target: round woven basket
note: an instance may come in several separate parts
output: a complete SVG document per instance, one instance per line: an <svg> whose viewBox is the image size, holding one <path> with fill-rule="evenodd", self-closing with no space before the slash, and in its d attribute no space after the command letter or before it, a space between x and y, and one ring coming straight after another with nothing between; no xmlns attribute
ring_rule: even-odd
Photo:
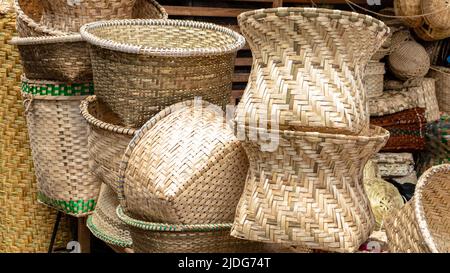
<svg viewBox="0 0 450 273"><path fill-rule="evenodd" d="M56 82L29 80L23 77L22 82L22 92L24 96L28 127L38 188L38 200L68 214L79 217L90 213L94 208L101 184L90 171L88 150L87 146L88 126L80 114L79 106L82 99L93 93L93 85L89 83L72 85Z"/></svg>
<svg viewBox="0 0 450 273"><path fill-rule="evenodd" d="M381 96L383 93L383 89L385 69L385 64L380 62L369 62L367 66L366 67L364 79L364 86L366 90L367 96L369 98Z"/></svg>
<svg viewBox="0 0 450 273"><path fill-rule="evenodd" d="M374 221L369 202L363 188L363 169L368 159L384 145L389 137L389 132L379 127L371 127L367 135L355 136L296 131L267 131L260 128L237 126L237 135L242 142L249 158L250 166L243 193L239 202L231 234L236 237L251 240L266 242L304 245L309 248L340 252L354 252L367 239L374 227Z"/></svg>
<svg viewBox="0 0 450 273"><path fill-rule="evenodd" d="M450 37L450 28L446 29L442 29L434 28L431 27L425 23L419 27L414 29L414 30L418 37L419 37L423 40L428 41L436 41L444 39Z"/></svg>
<svg viewBox="0 0 450 273"><path fill-rule="evenodd" d="M122 127L118 121L118 117L111 112L105 105L98 102L95 96L90 96L81 102L80 109L83 117L89 125L88 148L89 152L91 169L101 181L105 183L116 192L118 192L118 182L120 161L124 153L136 130L134 129Z"/></svg>
<svg viewBox="0 0 450 273"><path fill-rule="evenodd" d="M424 108L425 108L425 115L427 122L437 121L440 117L440 111L436 94L436 80L432 78L424 78L420 80L420 86L411 88L414 90L408 90L408 92L416 92L418 96L418 106Z"/></svg>
<svg viewBox="0 0 450 273"><path fill-rule="evenodd" d="M386 219L385 226L388 238L388 242L391 252L431 252L436 253L443 252L447 253L450 252L450 207L447 201L450 197L450 163L433 167L425 172L420 178L417 184L414 196L401 210L396 210Z"/></svg>
<svg viewBox="0 0 450 273"><path fill-rule="evenodd" d="M422 2L424 2L420 0L395 0L394 5L395 15L400 16L414 16L422 14L421 3ZM413 17L405 18L406 17L402 18L403 22L408 26L414 28L414 27L418 27L422 24L423 20L423 17Z"/></svg>
<svg viewBox="0 0 450 273"><path fill-rule="evenodd" d="M119 198L125 201L122 204L127 213L134 218L148 221L181 224L228 223L232 222L236 206L243 189L245 177L248 169L248 161L244 150L232 131L225 122L223 110L205 101L192 100L176 104L162 111L146 123L136 134L130 143L121 161L121 167L119 173Z"/></svg>
<svg viewBox="0 0 450 273"><path fill-rule="evenodd" d="M450 68L443 67L437 66L433 66L430 70L429 76L430 76L436 80L436 94L438 105L439 110L450 114Z"/></svg>
<svg viewBox="0 0 450 273"><path fill-rule="evenodd" d="M390 68L393 74L398 78L404 80L425 76L430 68L430 59L424 47L418 43L414 41L406 41L396 46L396 47L391 53L388 59Z"/></svg>
<svg viewBox="0 0 450 273"><path fill-rule="evenodd" d="M432 14L424 17L426 21L432 28L446 29L450 29L450 1L446 0L421 0L421 7L424 14Z"/></svg>
<svg viewBox="0 0 450 273"><path fill-rule="evenodd" d="M132 245L132 241L128 225L127 225L119 219L116 213L116 209L119 204L117 196L114 190L106 184L102 184L97 204L93 214L88 217L87 222L87 226L94 236L111 245L124 248L130 248Z"/></svg>
<svg viewBox="0 0 450 273"><path fill-rule="evenodd" d="M239 105L237 113L240 120L245 120L246 125L265 128L357 134L368 129L369 117L363 83L364 68L369 60L389 35L389 29L384 23L369 16L344 11L310 8L276 8L251 11L240 14L238 19L241 30L248 41L254 58L249 82Z"/></svg>
<svg viewBox="0 0 450 273"><path fill-rule="evenodd" d="M96 90L96 94L99 100L106 103L121 119L126 127L139 128L150 118L166 107L178 102L200 96L205 100L221 106L225 109L231 95L232 76L234 69L234 60L238 49L244 46L245 40L241 35L227 28L208 23L176 20L123 20L119 21L99 22L86 25L81 28L81 35L92 45L91 52ZM122 78L125 73L134 76Z"/></svg>

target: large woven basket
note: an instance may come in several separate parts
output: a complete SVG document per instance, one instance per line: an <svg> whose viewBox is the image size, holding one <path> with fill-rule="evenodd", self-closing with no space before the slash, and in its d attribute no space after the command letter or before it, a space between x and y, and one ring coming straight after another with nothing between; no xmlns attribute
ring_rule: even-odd
<svg viewBox="0 0 450 273"><path fill-rule="evenodd" d="M115 21L92 23L81 27L81 34L85 40L91 44L91 52L96 90L96 94L99 100L106 103L121 119L125 126L136 128L140 127L150 118L166 107L178 102L200 96L204 99L225 108L230 98L235 55L238 49L244 46L245 41L243 37L230 29L209 23L175 20L119 20ZM125 74L130 74L134 77L121 77Z"/></svg>
<svg viewBox="0 0 450 273"><path fill-rule="evenodd" d="M413 17L422 14L421 4L422 0L394 0L394 5L395 15L398 16L402 16L402 19L405 24L410 27L415 28L413 27L418 27L422 24L423 20L423 17Z"/></svg>
<svg viewBox="0 0 450 273"><path fill-rule="evenodd" d="M310 248L341 252L354 252L368 238L374 226L374 221L369 202L363 188L363 169L368 159L386 143L390 133L379 127L371 127L367 135L355 136L296 131L266 131L260 128L239 127L237 133L243 144L249 158L250 166L244 190L238 205L231 235L240 238L264 242L298 244Z"/></svg>
<svg viewBox="0 0 450 273"><path fill-rule="evenodd" d="M418 43L414 41L406 41L396 46L390 54L388 59L389 61L389 66L393 74L398 78L404 80L425 76L430 68L430 58L426 51L424 47Z"/></svg>
<svg viewBox="0 0 450 273"><path fill-rule="evenodd" d="M23 106L20 91L20 77L22 70L18 53L15 47L7 43L15 34L15 16L12 8L12 1L0 1L0 100L1 104L0 111L0 208L0 253L20 252L25 253L44 252L48 251L53 227L56 217L56 211L37 202L37 188L25 118L23 114ZM60 224L60 228L55 241L55 247L65 247L70 237L67 218L63 218Z"/></svg>
<svg viewBox="0 0 450 273"><path fill-rule="evenodd" d="M87 145L88 141L88 125L80 114L79 106L82 99L93 93L93 83L77 84L70 85L62 83L43 81L29 80L24 77L22 81L22 91L24 96L30 140L38 187L38 199L44 203L68 214L75 216L83 216L91 212L94 208L101 184L89 170L89 158Z"/></svg>
<svg viewBox="0 0 450 273"><path fill-rule="evenodd" d="M181 224L204 224L229 223L233 221L235 209L244 186L245 176L248 169L248 161L244 150L232 131L225 122L223 111L218 107L203 101L192 100L176 104L165 109L146 123L132 139L123 157L120 171L119 198L125 201L122 204L127 213L134 218L148 221Z"/></svg>
<svg viewBox="0 0 450 273"><path fill-rule="evenodd" d="M385 64L381 62L369 62L367 66L365 71L364 84L368 98L381 96L383 93L383 89L385 69Z"/></svg>
<svg viewBox="0 0 450 273"><path fill-rule="evenodd" d="M429 76L433 77L436 81L436 93L437 101L439 106L439 110L450 114L450 68L443 67L437 66L433 66L430 70Z"/></svg>
<svg viewBox="0 0 450 273"><path fill-rule="evenodd" d="M442 29L434 27L432 27L424 21L422 25L420 27L414 28L415 33L423 40L428 41L435 41L444 39L450 37L450 28Z"/></svg>
<svg viewBox="0 0 450 273"><path fill-rule="evenodd" d="M450 4L448 1L440 0L421 0L421 7L423 14L431 14L426 16L425 17L425 21L432 27L442 29L450 29Z"/></svg>
<svg viewBox="0 0 450 273"><path fill-rule="evenodd" d="M119 203L117 195L113 189L106 184L102 184L97 204L93 214L88 217L87 222L87 226L94 236L111 245L124 248L130 248L132 245L132 241L128 225L127 225L118 218L116 213L116 209Z"/></svg>
<svg viewBox="0 0 450 273"><path fill-rule="evenodd" d="M391 252L431 252L435 253L442 252L450 253L450 205L448 201L450 197L450 163L433 167L425 172L419 179L413 199L408 202L401 210L394 211L390 217L386 220L385 225L388 238L388 242Z"/></svg>
<svg viewBox="0 0 450 273"><path fill-rule="evenodd" d="M88 147L89 151L91 169L101 181L105 183L116 192L118 192L118 182L120 162L124 153L136 130L134 129L122 127L118 121L118 117L97 100L95 96L91 96L82 101L80 106L81 114L89 125Z"/></svg>
<svg viewBox="0 0 450 273"><path fill-rule="evenodd" d="M389 35L389 29L384 23L369 16L344 11L310 8L277 8L251 11L240 14L238 19L241 30L249 42L254 59L249 82L238 107L239 120L244 120L246 124L253 127L291 129L307 131L338 132L356 134L368 129L369 119L363 82L364 68L369 60Z"/></svg>

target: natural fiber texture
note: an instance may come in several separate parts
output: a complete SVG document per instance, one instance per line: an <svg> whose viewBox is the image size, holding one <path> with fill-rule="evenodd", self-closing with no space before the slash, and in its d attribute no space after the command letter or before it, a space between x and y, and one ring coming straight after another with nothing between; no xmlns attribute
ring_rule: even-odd
<svg viewBox="0 0 450 273"><path fill-rule="evenodd" d="M429 76L430 76L436 80L436 93L437 101L439 106L439 110L450 114L450 68L443 67L437 66L433 66L430 70Z"/></svg>
<svg viewBox="0 0 450 273"><path fill-rule="evenodd" d="M444 39L450 37L450 28L443 29L432 27L425 22L419 27L414 29L415 33L423 40L428 41L435 41Z"/></svg>
<svg viewBox="0 0 450 273"><path fill-rule="evenodd" d="M118 184L120 162L125 151L135 132L133 129L120 126L118 117L111 112L105 105L97 101L96 96L91 96L82 101L80 106L81 114L90 127L88 139L88 145L91 171L96 174L98 179L105 183L116 192L118 192Z"/></svg>
<svg viewBox="0 0 450 273"><path fill-rule="evenodd" d="M414 41L406 41L397 46L390 54L388 60L390 69L394 75L398 78L403 80L407 80L413 78L422 77L426 75L430 67L430 59L424 47L418 43Z"/></svg>
<svg viewBox="0 0 450 273"><path fill-rule="evenodd" d="M69 85L61 83L44 81L34 81L23 78L22 91L26 100L24 104L27 111L27 117L28 127L39 192L38 199L44 203L68 214L76 216L83 216L91 212L94 208L101 184L90 171L87 144L88 126L80 114L79 105L82 98L93 93L92 84L77 84Z"/></svg>
<svg viewBox="0 0 450 273"><path fill-rule="evenodd" d="M425 16L426 21L431 27L443 29L450 29L450 2L442 0L421 0L421 9L424 14L433 13L432 15Z"/></svg>
<svg viewBox="0 0 450 273"><path fill-rule="evenodd" d="M119 191L123 188L123 192L118 196L124 198L126 212L134 218L148 221L181 224L199 224L228 223L233 220L236 206L243 189L245 177L248 169L248 161L244 150L232 131L225 122L223 111L218 107L203 101L186 101L167 108L154 117L142 127L130 143L123 157L120 172Z"/></svg>
<svg viewBox="0 0 450 273"><path fill-rule="evenodd" d="M425 115L427 122L431 122L440 119L440 110L439 108L435 90L435 84L436 80L432 78L422 78L421 82L419 87L414 87L409 90L409 92L416 92L418 95L418 106L425 109Z"/></svg>
<svg viewBox="0 0 450 273"><path fill-rule="evenodd" d="M380 117L371 117L371 124L383 127L390 132L390 137L387 143L382 149L383 152L406 152L423 150L425 145L425 133L426 125L425 112L423 108L415 108L388 115Z"/></svg>
<svg viewBox="0 0 450 273"><path fill-rule="evenodd" d="M141 126L150 118L166 107L178 102L200 96L205 100L223 107L228 103L231 93L232 78L236 53L244 44L244 38L232 30L212 24L192 21L170 20L124 20L93 23L82 27L81 34L92 46L91 54L93 65L96 94L100 101L104 102L118 115L125 126L136 128ZM123 78L123 74L129 74L134 76Z"/></svg>
<svg viewBox="0 0 450 273"><path fill-rule="evenodd" d="M343 11L311 8L278 8L251 11L240 14L238 19L241 30L248 40L254 58L250 79L238 108L239 119L253 127L280 129L357 134L368 129L369 119L363 83L364 68L371 57L389 35L389 28L380 21L366 15Z"/></svg>
<svg viewBox="0 0 450 273"><path fill-rule="evenodd" d="M372 160L368 160L368 161L365 165L363 172L363 175L364 179L369 178L375 178L379 177L379 172L377 163Z"/></svg>
<svg viewBox="0 0 450 273"><path fill-rule="evenodd" d="M385 72L384 63L378 62L369 62L367 66L365 71L364 84L368 98L381 96L383 94L383 90L384 76Z"/></svg>
<svg viewBox="0 0 450 273"><path fill-rule="evenodd" d="M449 232L450 214L450 206L448 201L450 198L450 164L446 164L433 167L424 173L419 179L414 197L400 210L394 212L387 220L385 224L390 250L393 252L450 252L450 236Z"/></svg>
<svg viewBox="0 0 450 273"><path fill-rule="evenodd" d="M412 153L378 153L372 160L377 163L379 174L383 177L396 177L407 176L414 172L414 161Z"/></svg>
<svg viewBox="0 0 450 273"><path fill-rule="evenodd" d="M407 89L402 91L392 91L384 92L381 96L374 98L369 99L369 103L370 115L373 117L377 117L386 115L393 114L406 110L411 109L418 107L418 96L417 92L409 92Z"/></svg>
<svg viewBox="0 0 450 273"><path fill-rule="evenodd" d="M396 209L400 209L404 204L403 198L396 187L390 183L380 178L364 178L364 187L371 205L371 208L375 218L376 224L375 228L378 230L383 227L384 218L389 215L392 210Z"/></svg>
<svg viewBox="0 0 450 273"><path fill-rule="evenodd" d="M37 189L27 130L20 91L20 77L22 70L18 53L15 47L7 43L15 33L15 18L11 1L0 1L0 106L0 205L1 209L0 214L0 252L47 252L53 227L56 217L56 211L37 202ZM54 247L65 247L70 237L68 230L67 220L65 216L61 221Z"/></svg>
<svg viewBox="0 0 450 273"><path fill-rule="evenodd" d="M250 166L243 194L239 202L231 235L240 238L266 242L300 244L310 248L341 252L354 252L369 237L374 225L374 219L369 206L369 202L363 188L363 169L368 159L384 145L389 136L387 131L378 127L371 127L367 135L355 136L295 131L267 131L260 129L237 126L237 133L243 144L249 158Z"/></svg>
<svg viewBox="0 0 450 273"><path fill-rule="evenodd" d="M400 16L414 16L422 14L421 5L422 0L394 0L394 5L395 15ZM420 26L423 20L423 17L405 17L401 19L403 20L403 22L408 26L413 28L416 27Z"/></svg>
<svg viewBox="0 0 450 273"><path fill-rule="evenodd" d="M119 204L118 198L114 190L105 184L102 184L98 201L95 209L92 215L87 219L87 227L89 228L93 235L105 242L112 245L125 248L130 248L132 245L132 241L128 226L117 217L116 209Z"/></svg>

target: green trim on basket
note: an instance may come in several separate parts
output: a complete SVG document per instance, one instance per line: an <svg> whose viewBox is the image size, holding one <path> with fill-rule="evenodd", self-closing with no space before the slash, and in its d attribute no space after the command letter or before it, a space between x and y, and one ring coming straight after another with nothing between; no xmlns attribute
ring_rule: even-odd
<svg viewBox="0 0 450 273"><path fill-rule="evenodd" d="M72 83L74 84L56 83L43 82L41 83L37 82L36 84L30 84L28 80L23 80L21 86L21 90L25 93L33 95L54 96L85 96L94 94L94 85L92 82L88 83Z"/></svg>
<svg viewBox="0 0 450 273"><path fill-rule="evenodd" d="M95 207L96 203L95 199L74 201L74 200L67 201L63 200L58 200L51 198L47 196L41 192L38 192L37 196L39 201L44 203L57 209L63 212L68 214L77 215L89 213L93 211Z"/></svg>
<svg viewBox="0 0 450 273"><path fill-rule="evenodd" d="M147 222L131 218L124 213L122 207L119 205L116 210L116 213L120 220L128 225L144 230L152 231L169 232L212 232L219 231L230 230L232 226L232 223L219 224L193 224L191 225L175 224L159 223Z"/></svg>
<svg viewBox="0 0 450 273"><path fill-rule="evenodd" d="M101 240L109 244L124 248L128 248L132 247L132 241L126 241L118 239L104 232L96 226L93 222L93 217L94 216L90 215L87 220L87 226L93 234L95 236Z"/></svg>

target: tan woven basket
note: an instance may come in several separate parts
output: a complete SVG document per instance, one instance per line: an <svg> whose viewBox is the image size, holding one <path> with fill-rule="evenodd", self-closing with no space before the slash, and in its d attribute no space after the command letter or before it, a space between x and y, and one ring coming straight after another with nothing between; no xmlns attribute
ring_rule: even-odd
<svg viewBox="0 0 450 273"><path fill-rule="evenodd" d="M80 106L81 114L90 126L88 141L88 145L91 169L101 181L105 183L116 192L118 192L118 182L120 162L125 151L135 132L134 129L122 127L118 121L118 117L97 100L95 96L91 96L82 101Z"/></svg>
<svg viewBox="0 0 450 273"><path fill-rule="evenodd" d="M295 131L267 131L260 129L237 126L237 133L243 144L249 158L250 166L243 194L239 202L231 235L240 238L266 242L279 243L300 244L310 248L341 252L354 252L368 238L374 226L374 220L367 197L363 188L363 169L368 159L384 145L389 137L389 132L379 127L371 127L367 135L355 136Z"/></svg>
<svg viewBox="0 0 450 273"><path fill-rule="evenodd" d="M366 90L367 96L368 98L381 96L383 93L383 89L385 69L385 64L380 62L369 62L367 66L366 67L364 79L364 86Z"/></svg>
<svg viewBox="0 0 450 273"><path fill-rule="evenodd" d="M93 85L88 83L71 85L54 82L29 80L24 77L22 81L22 90L24 97L32 152L38 187L38 199L46 204L73 216L83 216L91 212L94 208L101 184L89 170L89 158L87 144L88 126L80 114L79 106L82 99L93 93Z"/></svg>
<svg viewBox="0 0 450 273"><path fill-rule="evenodd" d="M420 37L422 40L429 41L435 41L445 39L449 37L450 37L450 28L444 29L443 29L432 27L425 22L419 27L413 29L419 38Z"/></svg>
<svg viewBox="0 0 450 273"><path fill-rule="evenodd" d="M389 35L389 29L384 23L369 16L344 11L310 8L278 8L251 11L240 14L238 19L241 30L248 41L254 58L249 82L238 107L239 120L245 120L246 124L253 127L289 129L308 131L335 132L357 134L368 128L369 119L363 83L364 69L369 59L379 48Z"/></svg>
<svg viewBox="0 0 450 273"><path fill-rule="evenodd" d="M407 176L411 175L414 171L414 161L412 153L377 153L372 160L377 163L379 173L381 177L398 177Z"/></svg>
<svg viewBox="0 0 450 273"><path fill-rule="evenodd" d="M248 168L248 161L244 150L231 129L224 122L224 113L220 108L204 101L193 100L176 104L162 111L145 124L134 137L123 156L120 171L119 198L124 200L123 204L127 213L134 218L148 221L181 224L199 224L230 223L233 219L236 206L243 189L245 178Z"/></svg>
<svg viewBox="0 0 450 273"><path fill-rule="evenodd" d="M430 68L430 59L424 47L418 43L414 41L406 41L397 46L391 53L388 59L390 68L393 74L398 78L404 80L425 76Z"/></svg>
<svg viewBox="0 0 450 273"><path fill-rule="evenodd" d="M113 189L106 184L102 184L98 201L95 209L92 215L89 216L87 222L87 226L94 236L111 245L124 248L130 248L132 245L132 241L129 229L129 227L118 218L116 213L116 209L119 203L117 195Z"/></svg>
<svg viewBox="0 0 450 273"><path fill-rule="evenodd" d="M450 113L450 68L443 67L437 66L433 66L430 70L429 76L430 76L436 80L436 94L439 110L444 111L442 112Z"/></svg>
<svg viewBox="0 0 450 273"><path fill-rule="evenodd" d="M417 184L414 197L400 210L395 211L387 219L385 223L386 232L388 237L388 242L391 252L431 252L435 253L442 252L450 253L450 207L448 201L450 197L450 163L433 167L425 172L420 178Z"/></svg>
<svg viewBox="0 0 450 273"><path fill-rule="evenodd" d="M436 96L436 80L432 78L423 78L420 82L420 87L414 87L409 89L408 92L416 92L418 95L418 106L425 109L425 116L428 122L437 121L440 117L440 111L438 103L438 100Z"/></svg>
<svg viewBox="0 0 450 273"><path fill-rule="evenodd" d="M229 102L236 52L244 45L245 41L243 37L230 29L209 23L175 20L120 20L107 22L99 22L86 25L81 28L81 34L92 46L91 54L93 65L96 94L99 100L106 103L121 119L126 127L139 128L151 117L166 107L178 102L200 96L205 100L223 107ZM123 74L130 74L134 76L123 78Z"/></svg>
<svg viewBox="0 0 450 273"><path fill-rule="evenodd" d="M424 14L432 14L425 16L426 22L432 27L442 29L450 29L450 2L447 0L421 0L421 8Z"/></svg>
<svg viewBox="0 0 450 273"><path fill-rule="evenodd" d="M421 4L422 0L395 0L394 5L395 15L400 16L414 16L422 14ZM418 27L422 24L423 20L423 17L406 17L402 18L403 22L408 26L414 28L414 27Z"/></svg>

